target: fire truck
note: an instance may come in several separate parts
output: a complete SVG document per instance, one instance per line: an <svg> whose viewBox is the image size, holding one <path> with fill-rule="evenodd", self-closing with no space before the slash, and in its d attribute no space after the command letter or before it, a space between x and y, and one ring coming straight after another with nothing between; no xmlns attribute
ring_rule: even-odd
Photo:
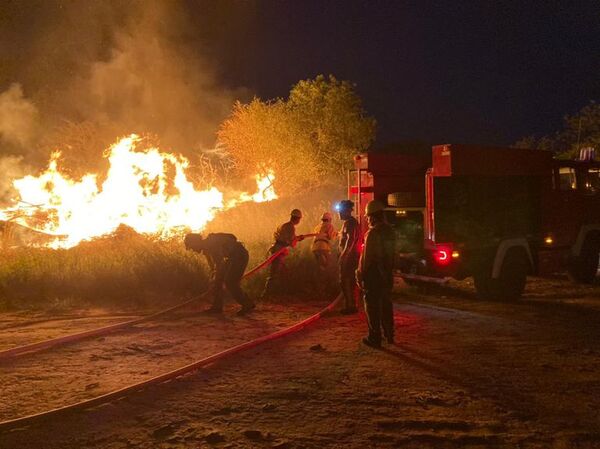
<svg viewBox="0 0 600 449"><path fill-rule="evenodd" d="M592 283L597 275L600 247L600 161L595 161L593 151L587 151L581 160L558 160L548 151L448 144L434 146L430 155L383 153L372 152L355 156L354 169L348 172L348 195L357 204L358 218L364 231L367 226L363 208L369 200L378 199L386 204L386 218L396 231L396 273L409 282L444 282L451 278L459 280L472 276L478 296L498 300L514 300L522 295L528 275L540 276L567 271L572 280L583 283Z"/></svg>

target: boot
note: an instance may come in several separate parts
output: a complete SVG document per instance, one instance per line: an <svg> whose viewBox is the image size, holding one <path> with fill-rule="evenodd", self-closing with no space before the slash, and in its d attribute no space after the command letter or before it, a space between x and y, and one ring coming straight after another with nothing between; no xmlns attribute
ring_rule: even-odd
<svg viewBox="0 0 600 449"><path fill-rule="evenodd" d="M380 349L381 347L381 342L372 340L368 337L364 337L362 340L363 344L365 344L365 345L375 349Z"/></svg>

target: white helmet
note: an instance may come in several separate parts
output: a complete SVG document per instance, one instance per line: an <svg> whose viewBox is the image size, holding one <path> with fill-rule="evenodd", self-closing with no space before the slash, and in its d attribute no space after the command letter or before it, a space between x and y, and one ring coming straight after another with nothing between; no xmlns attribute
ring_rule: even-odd
<svg viewBox="0 0 600 449"><path fill-rule="evenodd" d="M366 216L370 215L383 211L385 207L383 203L381 201L377 200L372 200L367 203L365 210Z"/></svg>

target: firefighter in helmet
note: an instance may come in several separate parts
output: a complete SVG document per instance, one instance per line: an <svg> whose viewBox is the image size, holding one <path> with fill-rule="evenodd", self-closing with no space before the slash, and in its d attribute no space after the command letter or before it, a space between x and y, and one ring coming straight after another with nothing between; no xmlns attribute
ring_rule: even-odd
<svg viewBox="0 0 600 449"><path fill-rule="evenodd" d="M186 249L204 254L211 269L211 281L210 292L213 296L212 306L204 312L219 314L223 309L223 284L240 305L239 315L244 315L253 310L255 305L241 288L240 283L249 261L249 256L248 252L242 243L238 241L235 235L224 233L210 233L205 239L201 234L190 233L185 236L184 242Z"/></svg>
<svg viewBox="0 0 600 449"><path fill-rule="evenodd" d="M363 343L372 347L381 347L381 327L388 343L393 344L394 340L394 330L393 309L391 301L391 293L393 285L393 264L395 248L395 234L393 228L385 222L384 213L384 206L379 200L373 200L366 205L366 212L369 228L365 237L365 244L359 262L359 266L356 272L356 279L364 294L364 303L368 325L368 336L363 339Z"/></svg>
<svg viewBox="0 0 600 449"><path fill-rule="evenodd" d="M280 280L281 274L284 267L284 257L288 254L288 250L283 248L295 247L296 243L304 239L303 235L297 236L295 229L302 219L302 212L298 209L293 209L290 214L290 220L279 226L274 233L274 243L269 249L269 254L272 255L282 250L281 254L273 260L270 266L270 272L265 285L261 298L265 298L273 294L277 289L277 284Z"/></svg>
<svg viewBox="0 0 600 449"><path fill-rule="evenodd" d="M340 255L339 259L340 277L340 284L344 300L344 306L341 311L342 314L352 314L357 312L358 292L357 286L355 280L355 270L357 269L360 251L361 234L359 224L355 217L351 216L355 204L349 200L343 200L336 207L343 224L340 233Z"/></svg>
<svg viewBox="0 0 600 449"><path fill-rule="evenodd" d="M320 271L326 271L328 266L331 253L331 243L336 238L338 233L333 226L332 221L332 214L329 212L324 212L321 218L321 223L315 227L314 232L316 235L311 246L311 249L317 261Z"/></svg>

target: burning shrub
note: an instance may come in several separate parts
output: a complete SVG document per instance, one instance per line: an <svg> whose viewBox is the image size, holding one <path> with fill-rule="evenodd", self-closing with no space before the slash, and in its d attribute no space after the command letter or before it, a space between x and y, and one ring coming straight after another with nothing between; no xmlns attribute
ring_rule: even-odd
<svg viewBox="0 0 600 449"><path fill-rule="evenodd" d="M53 153L47 169L38 176L29 175L13 181L19 197L13 199L14 206L0 210L0 221L12 220L19 225L55 237L47 246L67 248L94 237L110 234L121 224L125 224L144 234L168 237L176 234L186 228L199 231L220 211L248 201L262 202L277 198L272 186L274 173L267 169L265 177L254 176L259 190L254 196L244 192L228 198L214 186L201 191L188 177L189 161L182 156L163 152L154 147L137 147L144 141L135 134L121 139L104 153L110 165L101 185L98 174L90 173L76 180L59 170L60 152Z"/></svg>

